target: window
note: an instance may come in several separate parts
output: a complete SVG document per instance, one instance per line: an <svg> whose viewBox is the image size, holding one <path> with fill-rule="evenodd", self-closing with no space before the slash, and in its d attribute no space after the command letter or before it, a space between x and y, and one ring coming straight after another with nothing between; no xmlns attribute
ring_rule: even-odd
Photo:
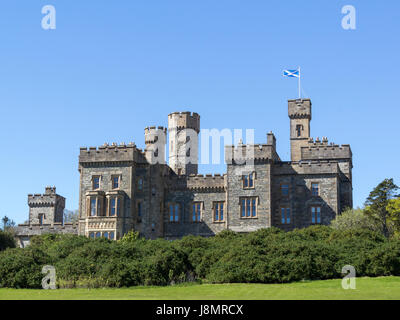
<svg viewBox="0 0 400 320"><path fill-rule="evenodd" d="M94 232L90 232L89 235L90 238L94 239L95 235Z"/></svg>
<svg viewBox="0 0 400 320"><path fill-rule="evenodd" d="M108 232L104 232L103 235L104 238L108 239L109 235L109 233Z"/></svg>
<svg viewBox="0 0 400 320"><path fill-rule="evenodd" d="M285 197L287 197L289 194L289 185L287 184L282 184L281 187L281 195Z"/></svg>
<svg viewBox="0 0 400 320"><path fill-rule="evenodd" d="M224 220L224 202L214 202L214 222L223 222Z"/></svg>
<svg viewBox="0 0 400 320"><path fill-rule="evenodd" d="M110 240L114 240L115 239L114 236L114 232L113 231L109 233L109 238Z"/></svg>
<svg viewBox="0 0 400 320"><path fill-rule="evenodd" d="M102 237L101 236L101 232L96 232L96 233L95 237L98 238Z"/></svg>
<svg viewBox="0 0 400 320"><path fill-rule="evenodd" d="M290 224L291 220L291 213L290 208L284 207L282 207L281 210L281 223L284 224Z"/></svg>
<svg viewBox="0 0 400 320"><path fill-rule="evenodd" d="M311 206L312 223L315 224L320 224L321 222L321 207L317 206L313 206L312 208Z"/></svg>
<svg viewBox="0 0 400 320"><path fill-rule="evenodd" d="M249 173L251 174L245 175L243 177L243 188L253 188L254 186L254 173Z"/></svg>
<svg viewBox="0 0 400 320"><path fill-rule="evenodd" d="M93 216L91 217L98 216L102 216L104 215L103 210L103 198L104 197L96 195L98 196L91 196L87 197L87 216Z"/></svg>
<svg viewBox="0 0 400 320"><path fill-rule="evenodd" d="M111 179L112 179L112 189L118 189L119 187L120 180L120 176L118 175L113 175Z"/></svg>
<svg viewBox="0 0 400 320"><path fill-rule="evenodd" d="M120 211L121 201L119 197L111 197L109 201L110 201L110 210L109 215L112 216L118 216L120 215Z"/></svg>
<svg viewBox="0 0 400 320"><path fill-rule="evenodd" d="M44 214L39 214L39 224L42 225L43 225L44 221Z"/></svg>
<svg viewBox="0 0 400 320"><path fill-rule="evenodd" d="M100 176L93 176L92 179L92 186L93 190L98 190L100 187Z"/></svg>
<svg viewBox="0 0 400 320"><path fill-rule="evenodd" d="M91 199L90 197L90 215L93 216L97 216L99 211L99 206L100 204L97 198L96 197L92 197Z"/></svg>
<svg viewBox="0 0 400 320"><path fill-rule="evenodd" d="M296 125L297 138L298 137L302 136L301 135L301 131L303 130L303 125L297 124L299 125Z"/></svg>
<svg viewBox="0 0 400 320"><path fill-rule="evenodd" d="M200 222L201 220L201 215L202 203L198 202L194 202L192 208L192 221L195 222Z"/></svg>
<svg viewBox="0 0 400 320"><path fill-rule="evenodd" d="M317 183L312 183L311 186L311 190L312 196L318 196L319 194L319 184Z"/></svg>
<svg viewBox="0 0 400 320"><path fill-rule="evenodd" d="M169 209L169 214L170 216L169 221L172 222L178 222L179 220L179 211L180 207L179 204L170 204Z"/></svg>
<svg viewBox="0 0 400 320"><path fill-rule="evenodd" d="M141 217L142 215L142 204L140 201L137 205L137 211L138 217Z"/></svg>
<svg viewBox="0 0 400 320"><path fill-rule="evenodd" d="M143 189L143 180L144 179L140 178L138 180L138 189L141 190Z"/></svg>
<svg viewBox="0 0 400 320"><path fill-rule="evenodd" d="M241 201L241 217L244 218L253 218L257 217L257 202L255 197L249 197L247 198L242 198Z"/></svg>

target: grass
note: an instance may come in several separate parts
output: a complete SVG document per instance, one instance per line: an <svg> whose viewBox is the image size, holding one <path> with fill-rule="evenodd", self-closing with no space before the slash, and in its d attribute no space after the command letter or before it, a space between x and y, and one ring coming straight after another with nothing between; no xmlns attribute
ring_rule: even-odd
<svg viewBox="0 0 400 320"><path fill-rule="evenodd" d="M341 279L316 281L311 281L283 284L228 284L180 285L164 287L145 287L90 289L69 289L47 290L19 289L10 289L4 288L0 289L0 300L34 300L38 299L47 300L111 300L115 299L156 300L226 300L230 299L251 300L294 300L300 300L315 299L319 300L336 299L343 299L347 300L358 299L400 299L400 277L380 277L376 278L356 278L356 289L344 290L341 285Z"/></svg>

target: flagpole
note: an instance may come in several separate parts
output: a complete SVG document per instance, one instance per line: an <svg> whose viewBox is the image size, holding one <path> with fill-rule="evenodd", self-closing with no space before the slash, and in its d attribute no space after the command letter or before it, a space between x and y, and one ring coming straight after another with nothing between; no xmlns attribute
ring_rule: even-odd
<svg viewBox="0 0 400 320"><path fill-rule="evenodd" d="M301 74L300 65L298 68L299 72L299 76L298 80L299 79L298 83L299 95L299 99L301 99Z"/></svg>

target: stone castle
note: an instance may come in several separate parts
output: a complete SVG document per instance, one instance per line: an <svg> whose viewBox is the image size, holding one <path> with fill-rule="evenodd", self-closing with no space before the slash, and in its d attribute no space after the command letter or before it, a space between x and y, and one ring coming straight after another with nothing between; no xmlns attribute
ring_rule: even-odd
<svg viewBox="0 0 400 320"><path fill-rule="evenodd" d="M163 127L149 127L145 129L145 150L138 149L134 143L105 145L99 147L81 148L79 158L80 186L79 209L79 222L75 224L63 224L61 213L64 207L65 199L55 193L55 188L47 188L45 195L29 195L30 216L29 224L19 226L20 239L43 232L74 233L94 238L103 237L111 239L119 239L130 230L138 231L145 237L151 239L159 238L176 239L186 235L212 236L225 229L240 232L249 232L273 226L286 230L305 227L315 224L327 224L347 207L352 207L352 153L349 145L328 144L327 138L313 140L310 136L311 99L288 100L288 113L290 120L291 161L283 161L277 153L275 136L272 132L267 134L267 141L263 144L239 144L235 146L225 146L225 160L228 171L222 175L198 175L198 135L200 131L200 117L197 113L175 112L168 115L168 130ZM169 164L164 162L168 131Z"/></svg>

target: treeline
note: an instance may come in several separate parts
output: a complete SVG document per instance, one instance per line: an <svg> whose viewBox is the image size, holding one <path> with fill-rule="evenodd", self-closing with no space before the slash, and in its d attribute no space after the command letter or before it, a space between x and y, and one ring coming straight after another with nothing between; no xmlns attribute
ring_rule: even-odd
<svg viewBox="0 0 400 320"><path fill-rule="evenodd" d="M53 265L56 270L58 287L116 287L144 285L167 285L184 282L195 281L206 283L278 283L305 280L329 279L342 277L341 272L343 265L354 265L358 276L377 276L400 275L400 240L389 239L377 232L364 229L336 230L327 226L313 226L306 229L284 232L276 228L263 229L249 234L239 234L229 231L225 231L212 238L189 236L177 241L157 240L146 240L130 235L119 241L111 241L104 239L90 239L82 236L62 235L46 235L34 237L29 248L8 248L0 253L0 287L27 288L40 288L43 276L41 272L43 265Z"/></svg>

